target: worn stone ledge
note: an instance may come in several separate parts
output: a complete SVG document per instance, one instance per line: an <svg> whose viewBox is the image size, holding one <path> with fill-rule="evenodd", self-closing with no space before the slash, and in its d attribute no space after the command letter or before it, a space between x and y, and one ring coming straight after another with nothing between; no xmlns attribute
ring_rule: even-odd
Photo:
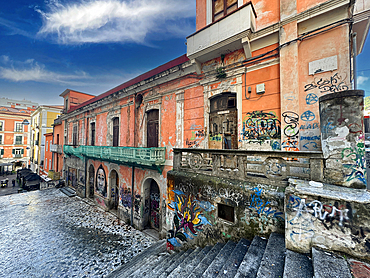
<svg viewBox="0 0 370 278"><path fill-rule="evenodd" d="M365 189L359 189L345 188L345 187L328 184L323 184L323 188L312 187L314 186L309 185L309 181L300 180L294 179L289 179L289 185L295 185L295 189L297 193L303 194L307 194L324 198L329 198L335 200L345 201L350 202L366 203L370 203L370 192Z"/></svg>
<svg viewBox="0 0 370 278"><path fill-rule="evenodd" d="M289 185L285 192L285 231L286 247L291 250L302 253L310 253L313 247L317 247L325 250L342 252L361 259L370 260L370 195L368 191L359 189L351 189L328 184L324 184L322 188L311 187L307 181L289 179Z"/></svg>

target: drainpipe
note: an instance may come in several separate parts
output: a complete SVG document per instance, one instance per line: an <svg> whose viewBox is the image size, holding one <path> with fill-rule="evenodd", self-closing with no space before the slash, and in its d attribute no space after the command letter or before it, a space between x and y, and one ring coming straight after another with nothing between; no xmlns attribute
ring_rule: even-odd
<svg viewBox="0 0 370 278"><path fill-rule="evenodd" d="M353 33L353 68L354 86L354 90L357 90L357 57L357 32Z"/></svg>
<svg viewBox="0 0 370 278"><path fill-rule="evenodd" d="M133 228L133 221L134 205L134 178L135 166L132 166L132 178L131 193L132 193L131 200L131 217L130 222L131 220L131 225Z"/></svg>

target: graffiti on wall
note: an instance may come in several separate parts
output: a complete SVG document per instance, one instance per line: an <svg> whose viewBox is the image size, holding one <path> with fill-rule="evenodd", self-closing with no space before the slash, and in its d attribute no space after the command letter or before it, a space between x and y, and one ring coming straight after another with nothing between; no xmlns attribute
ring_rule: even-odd
<svg viewBox="0 0 370 278"><path fill-rule="evenodd" d="M304 91L309 91L317 88L320 92L321 93L336 92L348 90L349 88L344 81L345 78L343 78L337 73L334 74L334 75L326 79L322 78L316 80L316 79L311 83L308 84L304 86Z"/></svg>
<svg viewBox="0 0 370 278"><path fill-rule="evenodd" d="M196 148L200 147L200 143L204 140L205 134L203 127L201 125L197 125L193 124L190 128L192 135L190 139L186 138L185 143L186 144L188 148Z"/></svg>
<svg viewBox="0 0 370 278"><path fill-rule="evenodd" d="M124 208L131 209L132 205L132 196L131 189L129 188L125 188L121 187L120 192L120 199L121 203ZM134 206L134 213L136 214L140 214L140 210L141 198L142 200L141 195L135 192L134 193L134 200L133 198Z"/></svg>
<svg viewBox="0 0 370 278"><path fill-rule="evenodd" d="M261 198L263 193L263 189L259 189L258 187L254 188L253 187L253 192L251 196L250 208L256 211L257 211L258 215L264 214L268 217L281 218L279 219L284 220L282 216L284 214L283 213L271 208L271 204L269 201L265 201Z"/></svg>
<svg viewBox="0 0 370 278"><path fill-rule="evenodd" d="M246 116L243 120L242 133L242 140L263 140L280 139L281 129L279 120L275 112L252 111L254 112L248 112Z"/></svg>
<svg viewBox="0 0 370 278"><path fill-rule="evenodd" d="M204 226L212 224L207 220L207 218L202 214L202 210L199 201L191 197L191 195L185 195L185 193L179 190L172 190L175 194L175 200L168 204L169 209L174 210L173 221L173 229L169 231L169 238L167 239L170 244L175 247L181 246L181 242L185 242L188 240L193 239L202 231ZM215 207L209 204L202 203L202 207L210 210Z"/></svg>
<svg viewBox="0 0 370 278"><path fill-rule="evenodd" d="M351 148L346 148L342 150L342 159L346 160L347 161L351 161L348 163L344 163L343 165L347 170L348 168L350 172L351 173L347 174L347 181L351 181L355 179L357 179L366 184L366 180L365 157L365 144L362 142L358 142L355 149Z"/></svg>
<svg viewBox="0 0 370 278"><path fill-rule="evenodd" d="M151 193L150 196L150 207L151 215L150 213L151 223L153 223L154 227L159 228L159 218L160 220L159 214L160 196L160 194L158 193Z"/></svg>
<svg viewBox="0 0 370 278"><path fill-rule="evenodd" d="M291 228L290 234L290 238L295 241L305 240L311 238L315 235L315 228L313 220L316 219L320 220L323 223L329 223L336 224L340 227L343 227L345 223L349 223L350 208L342 205L340 207L335 201L335 205L326 205L321 202L317 200L311 201L310 203L306 203L306 199L301 198L290 194L288 203L286 207L294 212L294 216L291 220L287 221Z"/></svg>
<svg viewBox="0 0 370 278"><path fill-rule="evenodd" d="M281 146L282 150L289 151L299 151L298 145L299 127L299 115L296 113L291 111L287 111L281 114L286 125L284 129L284 135L288 138L282 142Z"/></svg>

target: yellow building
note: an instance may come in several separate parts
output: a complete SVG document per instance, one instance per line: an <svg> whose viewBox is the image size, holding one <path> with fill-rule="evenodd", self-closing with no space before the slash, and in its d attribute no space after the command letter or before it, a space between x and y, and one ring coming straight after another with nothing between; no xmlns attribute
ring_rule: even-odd
<svg viewBox="0 0 370 278"><path fill-rule="evenodd" d="M54 106L42 105L37 108L31 115L31 126L30 130L31 146L31 170L39 174L43 174L44 162L44 157L45 151L51 147L45 144L45 134L53 131L52 125L55 119L59 117L64 106Z"/></svg>

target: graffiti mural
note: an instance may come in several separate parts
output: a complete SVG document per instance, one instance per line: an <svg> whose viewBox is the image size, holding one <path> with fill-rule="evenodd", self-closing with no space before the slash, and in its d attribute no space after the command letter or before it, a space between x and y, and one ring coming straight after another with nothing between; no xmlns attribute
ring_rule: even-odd
<svg viewBox="0 0 370 278"><path fill-rule="evenodd" d="M175 194L175 200L168 204L169 209L174 210L173 225L173 229L169 231L169 236L168 241L172 246L176 247L181 246L181 242L185 242L188 240L193 239L202 231L204 226L211 224L207 219L202 213L202 208L207 211L214 209L214 207L210 204L204 203L192 198L191 195L185 195L185 193L179 190L172 190Z"/></svg>
<svg viewBox="0 0 370 278"><path fill-rule="evenodd" d="M102 196L107 197L107 184L105 172L102 166L101 165L98 169L97 173L96 182L96 191L102 195Z"/></svg>
<svg viewBox="0 0 370 278"><path fill-rule="evenodd" d="M242 140L250 140L252 139L261 140L280 139L281 129L280 122L275 112L252 111L254 112L248 112L246 116L243 120L242 133Z"/></svg>

